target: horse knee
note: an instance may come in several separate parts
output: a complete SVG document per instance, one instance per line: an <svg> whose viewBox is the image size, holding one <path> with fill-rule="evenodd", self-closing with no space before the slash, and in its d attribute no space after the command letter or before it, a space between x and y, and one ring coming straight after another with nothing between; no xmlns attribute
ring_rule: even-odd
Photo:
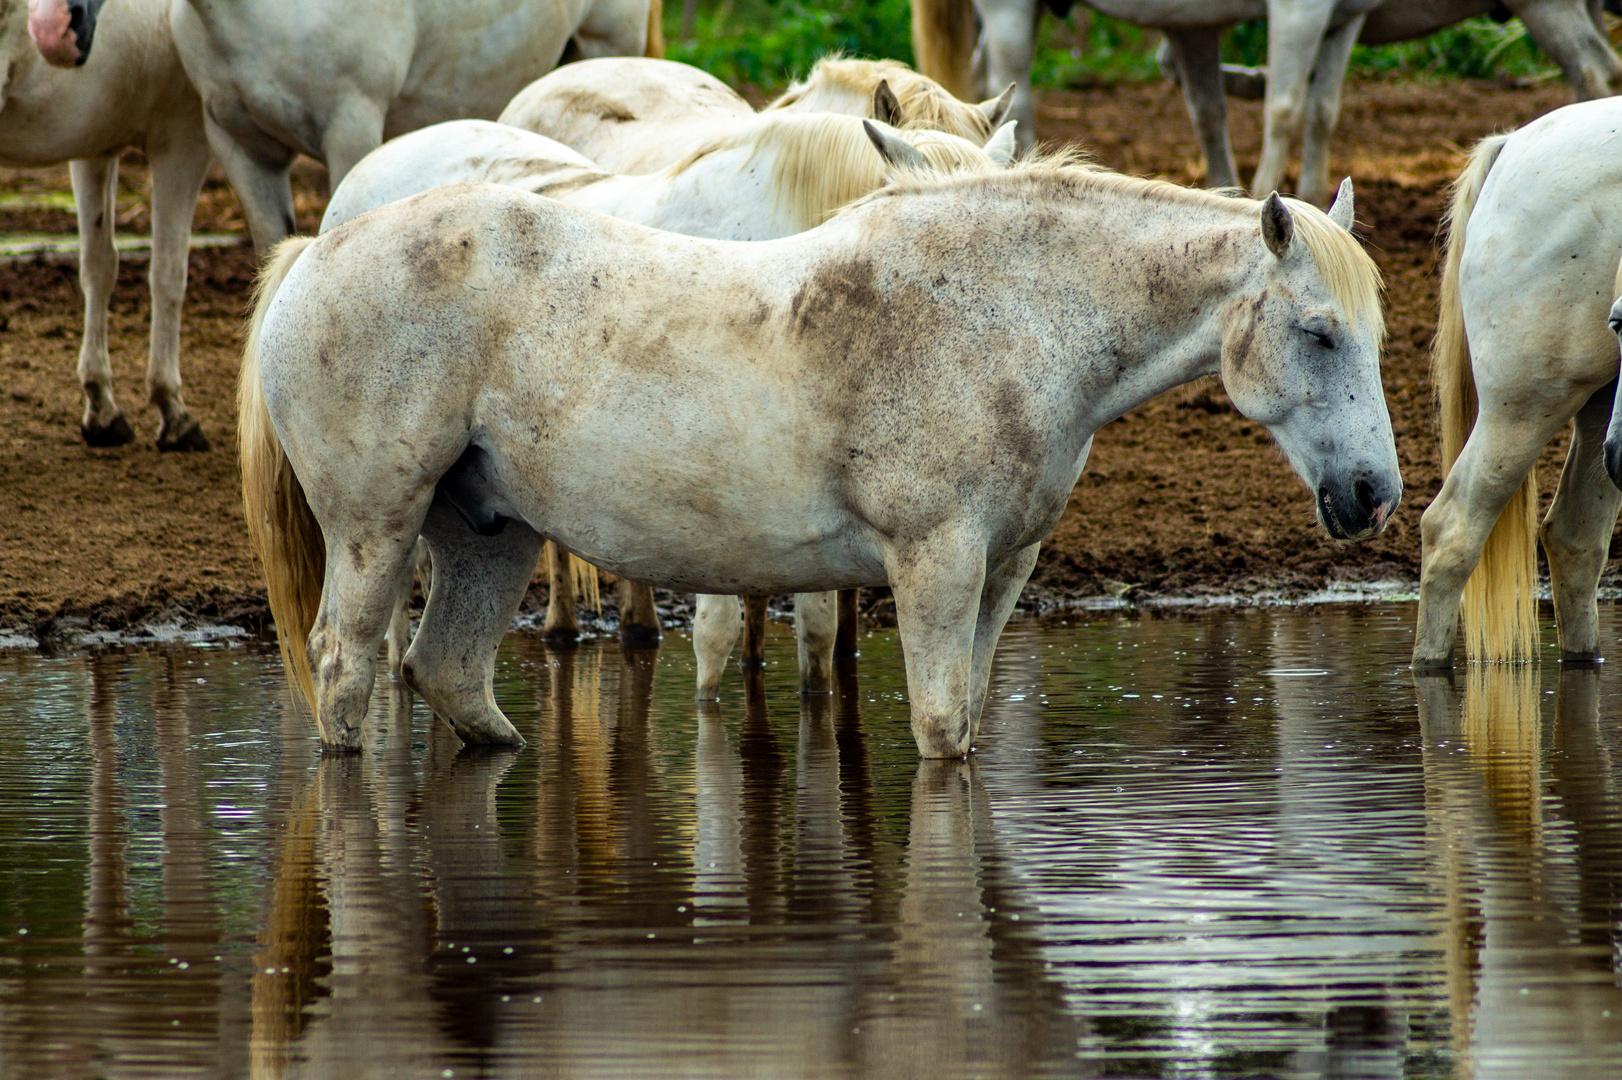
<svg viewBox="0 0 1622 1080"><path fill-rule="evenodd" d="M353 641L346 641L323 616L317 623L308 640L307 653L316 691L318 733L323 749L350 752L360 750L362 724L369 702L375 673L376 651Z"/></svg>

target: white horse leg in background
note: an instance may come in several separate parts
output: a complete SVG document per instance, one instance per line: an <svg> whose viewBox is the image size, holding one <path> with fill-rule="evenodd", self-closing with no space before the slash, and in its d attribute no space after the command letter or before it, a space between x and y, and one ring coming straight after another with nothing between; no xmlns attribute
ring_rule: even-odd
<svg viewBox="0 0 1622 1080"><path fill-rule="evenodd" d="M85 322L77 373L86 400L80 432L90 445L113 446L131 442L135 432L114 396L107 347L107 308L116 283L118 259L113 243L117 159L125 146L143 145L151 167L152 255L149 272L152 314L147 396L160 413L159 450L206 450L209 442L183 403L179 362L180 314L185 290L192 215L209 160L200 104L183 71L170 38L167 0L119 0L97 19L98 4L42 2L33 7L42 49L70 64L70 71L48 65L20 21L20 3L0 14L0 113L0 162L36 166L71 161L80 243L80 283L85 296Z"/></svg>
<svg viewBox="0 0 1622 1080"><path fill-rule="evenodd" d="M1263 146L1250 190L1262 194L1285 187L1285 174L1295 139L1301 134L1309 103L1309 83L1316 79L1323 94L1318 120L1329 117L1331 129L1339 108L1339 93L1349 55L1364 19L1359 12L1331 31L1331 17L1336 14L1334 0L1311 0L1289 3L1273 0L1269 5L1268 40L1269 74L1267 85ZM1324 206L1330 197L1327 137L1314 151L1318 173L1309 173L1304 159L1300 183L1296 189L1300 199Z"/></svg>
<svg viewBox="0 0 1622 1080"><path fill-rule="evenodd" d="M1037 25L1045 8L1042 0L981 0L975 4L982 23L982 30L975 63L984 70L983 93L987 87L1014 86L1014 92L1009 116L1017 122L1021 149L1027 149L1035 145L1034 103L1031 86L1031 67Z"/></svg>
<svg viewBox="0 0 1622 1080"><path fill-rule="evenodd" d="M1222 29L1205 28L1185 31L1167 31L1165 39L1184 91L1185 101L1206 163L1206 185L1215 188L1235 188L1239 186L1238 174L1227 132L1226 99L1220 72L1220 48Z"/></svg>

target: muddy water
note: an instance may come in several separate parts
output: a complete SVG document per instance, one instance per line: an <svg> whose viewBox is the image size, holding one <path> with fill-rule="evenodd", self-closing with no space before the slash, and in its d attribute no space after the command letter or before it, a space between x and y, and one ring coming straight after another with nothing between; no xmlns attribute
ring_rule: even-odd
<svg viewBox="0 0 1622 1080"><path fill-rule="evenodd" d="M522 754L465 754L398 690L380 686L365 755L322 759L283 694L273 652L259 646L175 647L56 659L0 655L0 1077L721 1076L1609 1077L1622 1074L1619 899L1622 895L1622 670L1498 672L1415 685L1405 669L1409 605L1015 623L1003 641L981 750L968 764L918 763L911 744L894 632L868 636L860 674L831 699L798 699L789 640L776 637L763 680L730 674L719 708L694 708L690 651L674 634L658 658L605 646L558 654L515 634L501 652L498 697L531 743ZM1617 610L1606 609L1606 641L1619 640Z"/></svg>

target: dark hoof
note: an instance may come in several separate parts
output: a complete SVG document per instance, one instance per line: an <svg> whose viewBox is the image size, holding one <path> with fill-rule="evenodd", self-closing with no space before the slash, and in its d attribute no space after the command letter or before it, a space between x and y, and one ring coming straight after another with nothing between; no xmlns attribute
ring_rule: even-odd
<svg viewBox="0 0 1622 1080"><path fill-rule="evenodd" d="M161 452L208 452L212 445L203 433L199 422L188 415L178 426L178 431L172 434L167 428L160 432L157 442L157 449Z"/></svg>
<svg viewBox="0 0 1622 1080"><path fill-rule="evenodd" d="M1574 666L1592 666L1603 663L1603 658L1600 654L1591 652L1568 652L1562 651L1560 660L1563 665Z"/></svg>
<svg viewBox="0 0 1622 1080"><path fill-rule="evenodd" d="M81 434L87 444L93 447L115 447L128 444L134 440L135 436L134 430L123 413L119 412L111 422L105 425L96 426L81 424Z"/></svg>
<svg viewBox="0 0 1622 1080"><path fill-rule="evenodd" d="M550 648L572 648L578 645L579 631L574 627L554 627L552 628L543 628L541 636L543 642Z"/></svg>
<svg viewBox="0 0 1622 1080"><path fill-rule="evenodd" d="M1415 658L1411 664L1412 673L1416 676L1436 676L1451 675L1453 671L1453 663L1451 658L1441 659L1421 659Z"/></svg>
<svg viewBox="0 0 1622 1080"><path fill-rule="evenodd" d="M629 649L645 649L658 647L661 637L661 633L657 628L637 625L629 626L622 625L620 629L620 636L622 648Z"/></svg>
<svg viewBox="0 0 1622 1080"><path fill-rule="evenodd" d="M355 745L331 744L323 741L320 745L320 752L323 757L345 757L362 753L362 748L358 741Z"/></svg>

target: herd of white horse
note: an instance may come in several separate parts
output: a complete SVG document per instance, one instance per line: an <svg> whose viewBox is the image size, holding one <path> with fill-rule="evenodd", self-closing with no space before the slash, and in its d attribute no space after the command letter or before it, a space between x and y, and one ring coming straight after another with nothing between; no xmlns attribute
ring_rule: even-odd
<svg viewBox="0 0 1622 1080"><path fill-rule="evenodd" d="M211 153L222 163L264 257L240 379L238 433L246 513L291 678L312 706L323 746L356 749L383 643L402 678L467 742L522 744L491 691L495 652L547 547L551 633L574 633L573 599L596 565L620 577L623 630L657 635L651 586L697 591L698 697L713 698L741 630L758 657L765 594L794 592L803 691L828 689L844 589L892 588L919 753L960 757L975 740L996 642L1103 425L1171 387L1217 373L1239 412L1270 430L1335 539L1367 539L1388 523L1403 489L1379 372L1383 326L1376 266L1354 238L1351 181L1328 200L1327 139L1351 42L1464 11L1468 3L1248 0L1200 5L1211 22L1179 23L1190 4L1092 0L1110 14L1164 27L1217 185L1232 186L1215 45L1221 25L1264 13L1274 20L1259 201L1119 175L1070 152L1018 154L1031 137L1028 65L1034 6L979 0L981 69L1012 85L976 105L899 63L829 59L761 112L701 70L656 59L658 0L377 0L366 12L300 0L34 0L0 0L0 160L31 165L71 159L82 242L84 437L93 444L126 443L134 433L112 395L104 326L115 269L111 200L119 153L143 145L153 168L152 352L148 383L163 449L208 447L180 396L178 336L190 217ZM1622 98L1600 97L1478 144L1454 191L1435 359L1446 483L1422 519L1423 563L1415 670L1449 668L1461 611L1471 660L1536 660L1535 458L1573 417L1577 431L1543 535L1564 659L1598 657L1596 592L1622 496L1622 414L1614 410L1622 314L1622 225L1608 212L1622 189ZM1580 97L1610 94L1622 71L1581 0L1542 0L1512 7L1566 69ZM298 152L326 161L334 186L318 237L294 237L287 169ZM919 0L914 19L925 61L952 59L963 15ZM1273 193L1304 107L1308 118L1301 201ZM428 600L413 636L406 602L420 572Z"/></svg>

